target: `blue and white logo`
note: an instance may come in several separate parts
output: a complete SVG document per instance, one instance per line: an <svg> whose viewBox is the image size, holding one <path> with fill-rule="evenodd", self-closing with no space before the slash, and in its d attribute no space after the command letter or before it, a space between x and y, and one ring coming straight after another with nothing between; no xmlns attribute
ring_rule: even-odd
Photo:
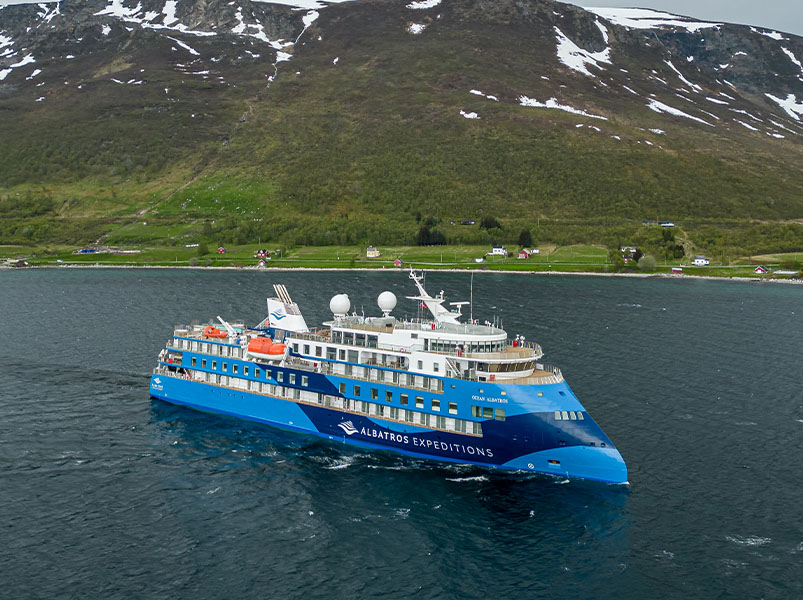
<svg viewBox="0 0 803 600"><path fill-rule="evenodd" d="M153 383L157 385L161 385L161 381L160 378L157 377L153 379Z"/></svg>
<svg viewBox="0 0 803 600"><path fill-rule="evenodd" d="M280 308L271 313L270 314L271 317L277 321L282 319L286 317L287 316L283 307L280 307Z"/></svg>
<svg viewBox="0 0 803 600"><path fill-rule="evenodd" d="M342 422L337 425L349 436L358 433L358 430L356 429L351 421L345 421L347 422Z"/></svg>

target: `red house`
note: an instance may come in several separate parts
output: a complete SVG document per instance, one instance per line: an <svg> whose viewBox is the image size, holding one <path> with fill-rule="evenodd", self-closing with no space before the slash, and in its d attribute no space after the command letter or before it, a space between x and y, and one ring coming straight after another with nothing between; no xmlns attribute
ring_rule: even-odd
<svg viewBox="0 0 803 600"><path fill-rule="evenodd" d="M226 250L223 246L219 247L217 251L218 251L219 254L223 254L227 251Z"/></svg>

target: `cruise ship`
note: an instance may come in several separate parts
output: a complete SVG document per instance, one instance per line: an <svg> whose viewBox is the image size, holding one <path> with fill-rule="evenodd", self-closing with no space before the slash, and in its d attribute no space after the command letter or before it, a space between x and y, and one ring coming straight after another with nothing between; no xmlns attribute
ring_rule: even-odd
<svg viewBox="0 0 803 600"><path fill-rule="evenodd" d="M274 285L275 295L267 299L268 316L254 327L218 318L214 323L177 326L160 354L150 381L151 397L208 412L229 415L374 450L392 451L425 459L621 484L627 483L627 469L621 454L571 390L558 368L542 363L542 348L518 335L512 340L498 324L464 317L462 311L467 302L446 303L443 291L433 297L426 291L422 275L411 269L409 275L418 293L407 297L429 313L427 318L397 319L392 314L398 299L388 290L377 297L381 316L368 317L352 312L347 294L332 296L329 306L333 316L318 329L311 329L284 285Z"/></svg>

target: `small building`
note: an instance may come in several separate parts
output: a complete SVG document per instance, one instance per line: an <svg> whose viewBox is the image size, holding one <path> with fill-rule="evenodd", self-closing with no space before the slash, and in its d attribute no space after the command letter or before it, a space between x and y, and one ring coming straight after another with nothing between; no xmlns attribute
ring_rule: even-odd
<svg viewBox="0 0 803 600"><path fill-rule="evenodd" d="M221 247L218 248L217 251L219 254L223 254L226 253L226 248L221 246Z"/></svg>
<svg viewBox="0 0 803 600"><path fill-rule="evenodd" d="M255 257L260 258L265 258L270 257L270 252L266 249L260 249L256 251L255 256Z"/></svg>
<svg viewBox="0 0 803 600"><path fill-rule="evenodd" d="M683 272L683 271L682 267L673 267L672 266L671 271L673 274L682 274Z"/></svg>
<svg viewBox="0 0 803 600"><path fill-rule="evenodd" d="M403 261L399 258L398 258L394 260L394 267L399 268L403 266Z"/></svg>
<svg viewBox="0 0 803 600"><path fill-rule="evenodd" d="M696 255L691 263L695 266L708 266L710 263L709 259L708 259L703 255Z"/></svg>
<svg viewBox="0 0 803 600"><path fill-rule="evenodd" d="M259 268L260 267L265 267L266 265L266 261L262 259L260 259L257 264Z"/></svg>
<svg viewBox="0 0 803 600"><path fill-rule="evenodd" d="M527 249L525 248L521 250L520 251L518 255L518 259L528 259L532 256L531 252Z"/></svg>
<svg viewBox="0 0 803 600"><path fill-rule="evenodd" d="M675 226L673 222L669 221L665 221L660 223L660 226L666 228L672 228Z"/></svg>
<svg viewBox="0 0 803 600"><path fill-rule="evenodd" d="M620 246L620 252L624 254L628 252L631 256L637 252L637 247L635 246Z"/></svg>
<svg viewBox="0 0 803 600"><path fill-rule="evenodd" d="M381 253L380 252L377 248L373 246L369 246L367 249L366 254L367 258L376 258L380 257Z"/></svg>
<svg viewBox="0 0 803 600"><path fill-rule="evenodd" d="M475 263L480 263L484 262L484 257L479 257L474 259L475 261Z"/></svg>
<svg viewBox="0 0 803 600"><path fill-rule="evenodd" d="M474 220L469 219L467 220L462 220L460 223L460 225L468 226L473 225L475 225L476 221Z"/></svg>
<svg viewBox="0 0 803 600"><path fill-rule="evenodd" d="M764 274L768 273L769 270L765 267L760 265L760 266L755 267L754 272L754 273L759 274Z"/></svg>
<svg viewBox="0 0 803 600"><path fill-rule="evenodd" d="M493 245L491 252L487 253L490 255L499 256L505 256L507 255L507 251L505 247L501 245Z"/></svg>

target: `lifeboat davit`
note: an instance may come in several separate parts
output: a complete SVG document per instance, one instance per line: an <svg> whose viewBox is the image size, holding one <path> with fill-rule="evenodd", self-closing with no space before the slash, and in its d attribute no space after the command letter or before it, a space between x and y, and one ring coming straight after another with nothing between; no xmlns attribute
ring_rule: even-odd
<svg viewBox="0 0 803 600"><path fill-rule="evenodd" d="M218 338L222 339L228 337L228 333L217 328L211 325L207 325L204 331L204 336L211 338Z"/></svg>
<svg viewBox="0 0 803 600"><path fill-rule="evenodd" d="M271 360L278 360L284 357L287 351L287 347L285 344L275 343L270 338L264 337L255 337L250 340L248 346L248 353L256 357Z"/></svg>

